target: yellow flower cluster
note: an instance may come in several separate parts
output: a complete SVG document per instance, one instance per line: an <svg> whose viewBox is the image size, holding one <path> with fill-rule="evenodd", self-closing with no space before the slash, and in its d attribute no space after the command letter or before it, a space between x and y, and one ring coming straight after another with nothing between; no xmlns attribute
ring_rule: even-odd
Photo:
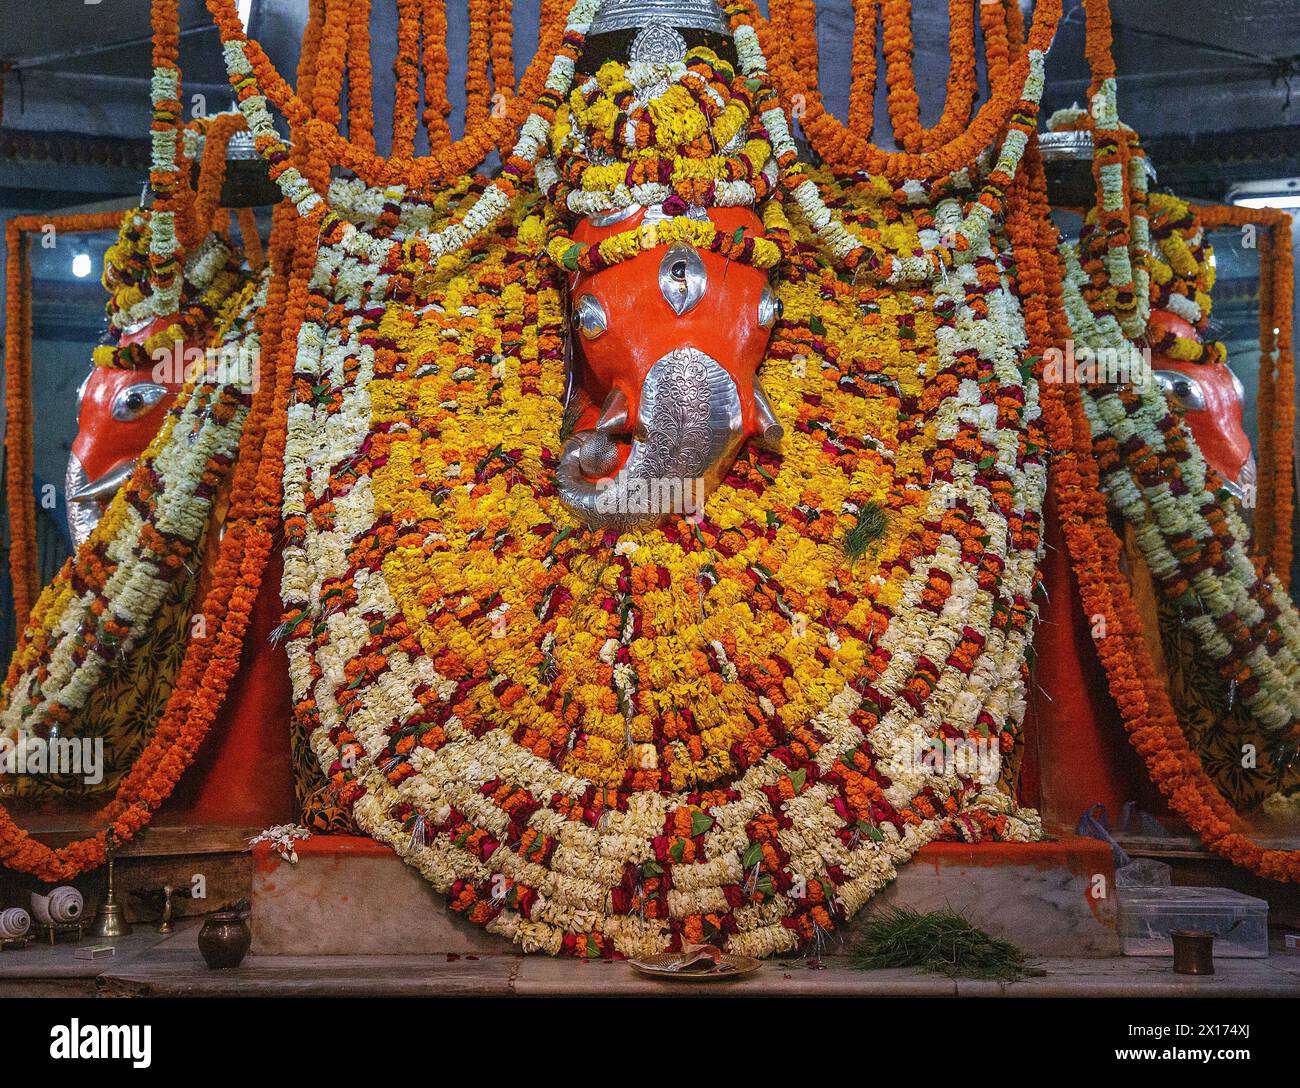
<svg viewBox="0 0 1300 1088"><path fill-rule="evenodd" d="M614 555L594 542L543 484L550 476L542 452L560 449L562 360L539 354L539 341L563 324L562 298L555 285L511 278L500 245L475 260L443 259L436 272L438 304L418 314L394 305L378 328L421 380L375 379L369 384L373 431L397 434L370 480L377 514L413 527L383 563L383 578L442 675L477 678L467 698L477 711L565 771L606 787L690 789L716 783L736 772L735 745L754 758L771 747L777 734L800 731L865 666L871 635L879 633L907 575L907 563L895 563L924 511L931 431L903 432L904 406L918 399L935 346L935 315L908 294L846 284L824 271L777 287L787 318L760 375L788 432L779 460L744 452L733 477L708 500L704 523L626 533ZM843 539L868 504L886 512L886 529L866 556L847 556ZM658 230L698 245L709 224L676 219ZM887 227L888 241L905 252L919 245L914 226ZM531 218L519 236L536 245L541 226Z"/></svg>

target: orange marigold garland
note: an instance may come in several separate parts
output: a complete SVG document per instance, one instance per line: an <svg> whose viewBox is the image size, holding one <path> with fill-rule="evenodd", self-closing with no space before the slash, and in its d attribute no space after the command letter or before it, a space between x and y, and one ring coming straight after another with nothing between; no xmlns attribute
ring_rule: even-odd
<svg viewBox="0 0 1300 1088"><path fill-rule="evenodd" d="M347 59L348 135L359 147L371 153L375 152L372 69L370 51L370 26L371 0L351 0L349 5Z"/></svg>
<svg viewBox="0 0 1300 1088"><path fill-rule="evenodd" d="M1014 115L1030 72L1031 53L1046 53L1062 15L1060 0L1046 0L1037 7L1026 48L1016 58L1002 87L996 86L965 129L946 145L918 153L885 151L831 116L825 109L809 72L794 63L780 41L788 34L787 27L757 19L752 0L740 0L744 20L757 28L775 84L787 102L799 98L805 103L801 126L810 144L826 165L838 171L880 174L897 183L913 179L934 179L965 167L997 137ZM806 31L800 45L806 42Z"/></svg>
<svg viewBox="0 0 1300 1088"><path fill-rule="evenodd" d="M1267 240L1261 245L1258 238L1260 297L1260 367L1258 401L1260 409L1260 453L1258 497L1255 519L1256 550L1268 557L1280 582L1289 588L1293 550L1295 391L1293 344L1294 262L1291 240L1293 218L1281 209L1257 209L1234 205L1207 205L1195 209L1206 231L1232 226L1267 230Z"/></svg>
<svg viewBox="0 0 1300 1088"><path fill-rule="evenodd" d="M949 0L950 65L946 97L939 122L930 130L923 129L919 118L920 102L913 69L912 0L882 0L881 6L888 106L896 140L901 147L912 152L940 147L956 136L969 119L977 93L973 10L968 0Z"/></svg>
<svg viewBox="0 0 1300 1088"><path fill-rule="evenodd" d="M1123 548L1111 527L1078 386L1045 381L1039 386L1044 416L1054 453L1052 480L1085 614L1105 616L1107 635L1094 643L1130 741L1143 757L1154 783L1207 846L1236 864L1275 880L1300 881L1300 853L1265 849L1244 834L1238 817L1205 773L1178 721L1162 681L1156 676L1127 580L1116 561ZM1038 355L1070 338L1062 298L1062 267L1042 228L1050 212L1041 163L1036 150L1026 160L1027 171L1008 219L1017 257L1021 298L1032 351Z"/></svg>
<svg viewBox="0 0 1300 1088"><path fill-rule="evenodd" d="M16 216L6 220L6 282L5 381L7 504L10 528L10 572L15 614L22 622L31 612L39 592L35 535L35 501L32 489L32 415L31 340L33 333L31 317L31 272L26 235L52 229L56 237L60 233L84 233L116 229L122 221L121 211L75 215Z"/></svg>
<svg viewBox="0 0 1300 1088"><path fill-rule="evenodd" d="M424 92L426 106L423 119L431 151L440 152L453 142L448 121L452 111L447 84L450 64L447 47L448 25L444 0L424 0L422 12Z"/></svg>
<svg viewBox="0 0 1300 1088"><path fill-rule="evenodd" d="M511 96L507 110L492 110L484 123L454 143L427 156L415 158L398 154L396 142L394 157L385 159L341 134L336 124L316 115L304 94L295 93L269 60L259 43L248 38L232 0L206 0L224 42L227 67L239 73L230 79L241 104L261 94L332 164L349 169L372 186L399 185L418 192L474 170L506 135L518 131L543 90L552 57L563 45L565 7L550 0L542 5L539 49L522 78L519 94ZM255 134L259 152L270 161L272 179L279 178L290 167L289 154L272 128ZM336 36L341 42L346 25L328 35L321 31L320 56L345 55L345 49L333 47ZM294 181L292 200L308 214L321 215L324 211L310 212L312 195ZM402 121L403 135L408 124Z"/></svg>
<svg viewBox="0 0 1300 1088"><path fill-rule="evenodd" d="M397 0L398 18L397 50L393 61L395 81L392 138L392 157L399 160L413 158L415 151L415 136L419 119L420 33L421 0ZM327 14L326 33L326 49L329 45L330 23L331 16ZM336 1L333 5L346 11L345 6Z"/></svg>

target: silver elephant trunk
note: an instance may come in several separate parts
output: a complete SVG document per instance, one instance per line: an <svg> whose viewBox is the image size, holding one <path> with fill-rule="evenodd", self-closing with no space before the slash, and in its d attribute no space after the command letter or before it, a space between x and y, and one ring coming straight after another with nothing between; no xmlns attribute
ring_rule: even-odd
<svg viewBox="0 0 1300 1088"><path fill-rule="evenodd" d="M566 506L591 527L606 527L618 531L654 523L667 515L693 516L702 512L705 497L718 485L745 437L741 396L731 375L713 358L694 347L680 347L659 358L648 371L642 387L635 429L626 418L626 406L618 392L611 394L594 429L576 432L564 446L557 475L560 497ZM625 462L615 475L591 480L617 463L617 437L630 431L633 438Z"/></svg>

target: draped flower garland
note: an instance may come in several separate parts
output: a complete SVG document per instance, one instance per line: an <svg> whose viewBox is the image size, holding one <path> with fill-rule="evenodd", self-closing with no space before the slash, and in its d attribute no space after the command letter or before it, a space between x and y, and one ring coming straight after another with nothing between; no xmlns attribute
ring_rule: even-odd
<svg viewBox="0 0 1300 1088"><path fill-rule="evenodd" d="M12 217L6 221L5 357L5 434L8 510L10 530L10 575L16 617L26 617L35 603L39 589L36 555L35 501L30 484L32 480L32 439L33 407L31 357L32 326L31 315L32 287L27 235L52 231L56 240L60 233L70 234L118 229L123 219L120 212L69 215L37 215Z"/></svg>
<svg viewBox="0 0 1300 1088"><path fill-rule="evenodd" d="M1263 239L1255 238L1259 254L1261 360L1257 395L1260 442L1258 490L1254 524L1256 550L1270 559L1276 576L1284 587L1290 587L1293 550L1294 484L1294 451L1296 416L1293 341L1294 262L1291 238L1294 220L1287 212L1271 208L1255 209L1241 206L1209 205L1195 209L1203 228L1208 231L1230 226L1264 233Z"/></svg>

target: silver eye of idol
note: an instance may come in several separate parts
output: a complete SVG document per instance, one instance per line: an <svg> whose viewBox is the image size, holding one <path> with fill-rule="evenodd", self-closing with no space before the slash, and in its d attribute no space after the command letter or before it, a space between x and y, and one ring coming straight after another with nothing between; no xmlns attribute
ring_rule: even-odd
<svg viewBox="0 0 1300 1088"><path fill-rule="evenodd" d="M1197 381L1180 371L1172 370L1157 370L1152 373L1164 393L1176 400L1178 404L1186 410L1196 411L1203 410L1206 405L1204 393Z"/></svg>
<svg viewBox="0 0 1300 1088"><path fill-rule="evenodd" d="M608 317L602 304L592 294L583 294L577 300L574 307L572 320L585 339L592 340L604 333L608 326Z"/></svg>
<svg viewBox="0 0 1300 1088"><path fill-rule="evenodd" d="M146 381L134 383L121 389L114 397L111 407L111 415L114 420L121 422L129 422L140 418L146 414L170 392L164 385Z"/></svg>
<svg viewBox="0 0 1300 1088"><path fill-rule="evenodd" d="M707 288L707 272L700 254L694 247L678 243L670 246L660 263L658 278L661 294L678 316L684 315L696 306L703 297Z"/></svg>
<svg viewBox="0 0 1300 1088"><path fill-rule="evenodd" d="M758 323L762 328L771 329L783 314L783 306L781 302L776 296L770 285L764 283L758 303Z"/></svg>

